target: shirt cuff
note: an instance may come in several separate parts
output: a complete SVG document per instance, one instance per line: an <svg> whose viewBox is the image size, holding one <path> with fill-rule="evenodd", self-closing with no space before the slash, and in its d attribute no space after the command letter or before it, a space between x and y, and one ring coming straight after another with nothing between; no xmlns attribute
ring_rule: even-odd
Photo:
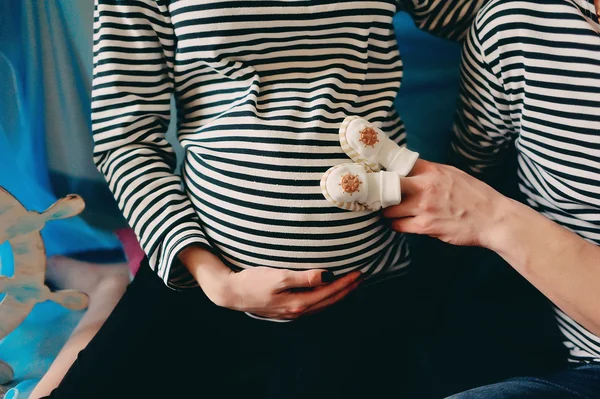
<svg viewBox="0 0 600 399"><path fill-rule="evenodd" d="M162 253L158 260L158 274L169 288L179 290L198 287L198 284L187 268L178 258L179 253L189 246L198 246L213 252L213 250L200 226L195 222L185 222L178 225L165 236L162 246Z"/></svg>

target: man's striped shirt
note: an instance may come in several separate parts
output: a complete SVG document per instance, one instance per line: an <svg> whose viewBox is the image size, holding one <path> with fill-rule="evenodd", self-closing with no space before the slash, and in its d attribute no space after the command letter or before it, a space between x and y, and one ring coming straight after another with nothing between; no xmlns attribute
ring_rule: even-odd
<svg viewBox="0 0 600 399"><path fill-rule="evenodd" d="M519 186L529 206L592 243L600 245L600 27L593 0L555 0L542 2L531 0L492 0L479 14L464 46L460 109L453 142L453 150L473 173L488 173L501 163L510 145L515 142L518 154L518 172ZM573 361L600 361L600 340L556 307L556 318Z"/></svg>

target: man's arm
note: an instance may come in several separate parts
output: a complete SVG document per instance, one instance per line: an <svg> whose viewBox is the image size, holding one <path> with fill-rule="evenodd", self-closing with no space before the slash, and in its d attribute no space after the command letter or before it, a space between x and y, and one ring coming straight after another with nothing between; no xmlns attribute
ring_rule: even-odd
<svg viewBox="0 0 600 399"><path fill-rule="evenodd" d="M405 11L410 14L419 28L423 30L444 38L457 41L463 40L476 15L479 10L488 0L398 0L399 7L399 11Z"/></svg>
<svg viewBox="0 0 600 399"><path fill-rule="evenodd" d="M517 133L513 128L510 114L509 99L503 86L503 82L499 71L494 71L486 59L484 51L479 39L477 25L473 24L463 46L458 111L456 116L451 139L450 163L486 181L494 180L500 168L505 162Z"/></svg>
<svg viewBox="0 0 600 399"><path fill-rule="evenodd" d="M497 253L563 311L595 335L600 337L600 247L584 240L579 236L545 217L527 206L513 201L502 208L504 216L495 228L489 238L487 247Z"/></svg>
<svg viewBox="0 0 600 399"><path fill-rule="evenodd" d="M388 217L401 218L393 223L397 231L431 235L455 244L484 246L496 252L562 310L594 334L600 335L600 248L547 218L525 205L508 199L484 184L448 166L425 165L416 170L416 175L403 181L403 189L410 191L411 184L415 186L412 201L409 196L401 205L387 210ZM517 133L511 126L508 98L505 94L500 74L489 66L497 64L485 58L485 48L479 40L477 23L471 29L464 45L459 108L452 139L452 151L457 164L470 173L488 178L503 161ZM439 207L439 197L452 198L452 202ZM435 187L435 192L428 190L422 187Z"/></svg>
<svg viewBox="0 0 600 399"><path fill-rule="evenodd" d="M518 272L568 315L594 334L600 336L600 247L596 246L523 204L509 199L475 178L453 167L419 160L409 177L400 179L404 198L401 204L385 209L384 215L392 220L394 230L404 233L428 235L455 245L485 247L499 254Z"/></svg>

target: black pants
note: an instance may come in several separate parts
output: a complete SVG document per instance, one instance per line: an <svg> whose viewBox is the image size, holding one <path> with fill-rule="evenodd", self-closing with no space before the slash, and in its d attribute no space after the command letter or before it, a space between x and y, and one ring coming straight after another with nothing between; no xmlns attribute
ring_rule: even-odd
<svg viewBox="0 0 600 399"><path fill-rule="evenodd" d="M179 292L169 290L147 265L143 265L122 299L99 332L81 353L58 388L49 397L55 399L138 398L365 398L397 397L404 392L404 397L427 398L429 394L423 386L419 353L414 326L424 325L420 320L425 313L418 298L423 295L411 277L402 277L361 288L342 302L319 314L288 323L277 323L252 319L243 313L217 307L198 289Z"/></svg>
<svg viewBox="0 0 600 399"><path fill-rule="evenodd" d="M444 398L449 395L476 387L494 383L513 377L532 376L541 376L567 368L567 354L549 301L536 289L495 253L481 248L466 248L454 247L426 237L410 237L414 264L418 266L419 274L429 276L426 284L430 293L435 296L430 307L430 318L432 326L424 344L428 363L426 380L434 398Z"/></svg>
<svg viewBox="0 0 600 399"><path fill-rule="evenodd" d="M471 250L460 250L431 241L414 251L413 274L359 289L345 300L319 314L288 323L277 323L255 320L241 313L213 306L200 289L178 292L168 289L147 265L143 265L121 301L99 332L81 353L61 384L51 395L51 399L138 398L370 398L398 398L417 399L440 398L459 391L521 375L535 376L558 370L564 366L565 353L548 303L538 292L495 255Z"/></svg>

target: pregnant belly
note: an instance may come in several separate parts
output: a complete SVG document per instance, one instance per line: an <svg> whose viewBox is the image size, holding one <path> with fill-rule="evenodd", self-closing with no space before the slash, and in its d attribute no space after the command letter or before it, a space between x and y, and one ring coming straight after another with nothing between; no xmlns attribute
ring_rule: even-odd
<svg viewBox="0 0 600 399"><path fill-rule="evenodd" d="M230 159L226 162L206 155L200 156L188 152L183 175L187 192L201 220L207 236L229 266L235 269L260 266L265 266L298 270L316 268L324 268L340 273L359 269L366 273L374 273L401 263L407 254L400 236L382 225L379 213L369 212L349 212L331 206L323 197L320 190L320 178L324 170L317 166L313 172L306 165L294 167L278 165L269 170L239 163L232 165Z"/></svg>

